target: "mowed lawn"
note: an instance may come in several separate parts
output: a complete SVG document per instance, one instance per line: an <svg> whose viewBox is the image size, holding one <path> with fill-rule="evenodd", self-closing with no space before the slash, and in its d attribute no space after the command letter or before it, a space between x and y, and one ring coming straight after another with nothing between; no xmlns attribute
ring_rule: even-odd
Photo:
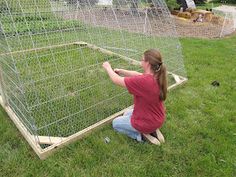
<svg viewBox="0 0 236 177"><path fill-rule="evenodd" d="M43 161L40 160L16 128L5 112L0 107L0 176L101 176L145 176L215 176L223 176L230 177L236 176L236 68L236 35L222 39L204 40L187 38L181 39L183 50L185 64L189 79L186 84L170 92L166 101L167 117L165 124L162 129L166 139L166 143L159 147L145 143L139 143L113 131L111 125L104 126L104 127L95 131L86 137L57 151L54 155ZM210 84L214 81L218 81L221 84L217 87ZM111 139L110 143L105 143L103 139L107 137Z"/></svg>

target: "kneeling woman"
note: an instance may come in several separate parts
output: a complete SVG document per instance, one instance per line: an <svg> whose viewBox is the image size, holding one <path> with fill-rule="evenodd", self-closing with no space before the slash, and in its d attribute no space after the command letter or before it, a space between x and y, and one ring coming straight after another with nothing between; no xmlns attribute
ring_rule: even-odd
<svg viewBox="0 0 236 177"><path fill-rule="evenodd" d="M134 95L134 109L125 112L123 116L118 117L113 120L113 128L119 132L126 134L130 137L138 141L142 141L143 138L149 141L154 144L160 144L160 142L164 142L164 138L158 129L163 125L165 118L165 114L164 101L167 96L167 81L166 68L163 63L161 55L159 51L154 49L146 50L141 61L141 65L145 73L140 73L135 71L131 71L122 69L115 69L113 70L109 62L104 62L103 67L106 71L114 84L127 88L130 94ZM124 77L119 76L123 75Z"/></svg>

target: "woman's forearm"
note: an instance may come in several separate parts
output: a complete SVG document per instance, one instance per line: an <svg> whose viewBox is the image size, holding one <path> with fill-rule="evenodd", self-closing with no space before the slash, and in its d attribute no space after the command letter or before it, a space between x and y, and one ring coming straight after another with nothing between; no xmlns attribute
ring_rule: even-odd
<svg viewBox="0 0 236 177"><path fill-rule="evenodd" d="M115 83L117 85L124 87L126 87L124 81L124 77L122 77L115 73L112 68L108 68L110 69L107 69L107 72L109 76L113 83Z"/></svg>
<svg viewBox="0 0 236 177"><path fill-rule="evenodd" d="M133 76L142 75L142 73L135 71L133 71L122 69L121 68L119 74L126 76Z"/></svg>

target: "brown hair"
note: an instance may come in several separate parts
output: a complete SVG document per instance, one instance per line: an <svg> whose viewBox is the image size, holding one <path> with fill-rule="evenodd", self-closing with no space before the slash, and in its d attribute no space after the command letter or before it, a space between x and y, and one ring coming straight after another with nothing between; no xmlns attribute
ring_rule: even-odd
<svg viewBox="0 0 236 177"><path fill-rule="evenodd" d="M149 62L151 66L151 70L152 70L157 81L158 84L159 82L160 90L160 99L164 101L165 99L166 101L167 93L167 78L166 67L163 63L161 55L159 51L155 49L151 49L144 52L144 60Z"/></svg>

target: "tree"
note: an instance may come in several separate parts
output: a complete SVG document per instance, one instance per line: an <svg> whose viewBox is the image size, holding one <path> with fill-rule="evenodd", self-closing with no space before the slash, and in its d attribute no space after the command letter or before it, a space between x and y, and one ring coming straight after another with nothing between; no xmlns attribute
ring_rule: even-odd
<svg viewBox="0 0 236 177"><path fill-rule="evenodd" d="M168 8L170 9L168 10L174 10L172 9L176 8L180 6L178 5L176 0L165 0L166 3Z"/></svg>

